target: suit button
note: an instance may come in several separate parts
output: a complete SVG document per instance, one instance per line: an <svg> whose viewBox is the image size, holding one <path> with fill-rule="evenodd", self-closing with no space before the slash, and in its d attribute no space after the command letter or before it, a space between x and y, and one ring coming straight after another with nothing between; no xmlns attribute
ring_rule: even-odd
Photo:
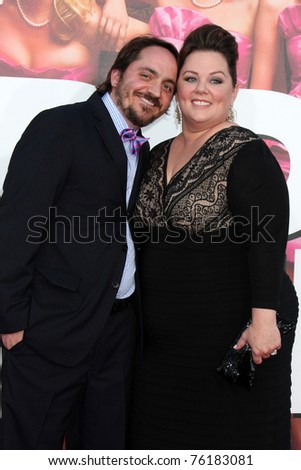
<svg viewBox="0 0 301 470"><path fill-rule="evenodd" d="M117 282L112 282L112 286L114 289L118 289L120 284Z"/></svg>

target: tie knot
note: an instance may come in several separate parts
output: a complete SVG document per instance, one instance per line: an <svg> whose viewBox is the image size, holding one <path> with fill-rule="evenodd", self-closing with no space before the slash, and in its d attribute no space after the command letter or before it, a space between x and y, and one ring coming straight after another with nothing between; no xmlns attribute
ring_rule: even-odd
<svg viewBox="0 0 301 470"><path fill-rule="evenodd" d="M120 134L121 138L123 142L129 142L130 144L130 150L132 154L138 156L140 148L145 142L149 140L150 139L137 135L137 134L134 129L130 128L125 128Z"/></svg>

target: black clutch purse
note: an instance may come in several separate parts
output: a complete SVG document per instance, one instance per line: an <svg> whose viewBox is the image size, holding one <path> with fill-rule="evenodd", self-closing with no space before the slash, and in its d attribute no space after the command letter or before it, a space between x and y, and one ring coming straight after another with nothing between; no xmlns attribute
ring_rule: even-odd
<svg viewBox="0 0 301 470"><path fill-rule="evenodd" d="M249 320L240 333L235 339L228 350L219 366L217 368L217 372L222 375L225 379L231 383L236 383L245 386L247 389L252 387L255 375L255 365L253 361L251 347L247 343L240 351L232 348L236 344L242 333L250 324L252 320ZM296 322L288 320L277 313L277 325L282 335L296 328Z"/></svg>

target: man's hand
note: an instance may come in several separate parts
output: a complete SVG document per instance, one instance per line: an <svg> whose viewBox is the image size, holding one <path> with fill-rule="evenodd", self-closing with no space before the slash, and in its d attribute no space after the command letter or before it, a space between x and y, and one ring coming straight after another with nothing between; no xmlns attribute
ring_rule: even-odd
<svg viewBox="0 0 301 470"><path fill-rule="evenodd" d="M10 349L23 340L24 332L24 330L21 330L21 331L13 333L4 334L0 335L2 336L2 342L5 348L8 350Z"/></svg>

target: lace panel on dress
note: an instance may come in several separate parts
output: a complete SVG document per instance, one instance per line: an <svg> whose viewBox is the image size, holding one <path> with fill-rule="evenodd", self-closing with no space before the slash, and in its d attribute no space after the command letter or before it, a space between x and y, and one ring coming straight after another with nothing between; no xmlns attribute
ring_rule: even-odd
<svg viewBox="0 0 301 470"><path fill-rule="evenodd" d="M246 143L259 138L249 130L236 126L224 129L212 136L172 178L167 186L166 181L166 166L172 138L156 146L151 153L151 165L143 180L136 205L135 215L145 226L176 227L195 233L210 232L231 226L232 215L228 207L227 194L227 178L232 163L240 148Z"/></svg>

